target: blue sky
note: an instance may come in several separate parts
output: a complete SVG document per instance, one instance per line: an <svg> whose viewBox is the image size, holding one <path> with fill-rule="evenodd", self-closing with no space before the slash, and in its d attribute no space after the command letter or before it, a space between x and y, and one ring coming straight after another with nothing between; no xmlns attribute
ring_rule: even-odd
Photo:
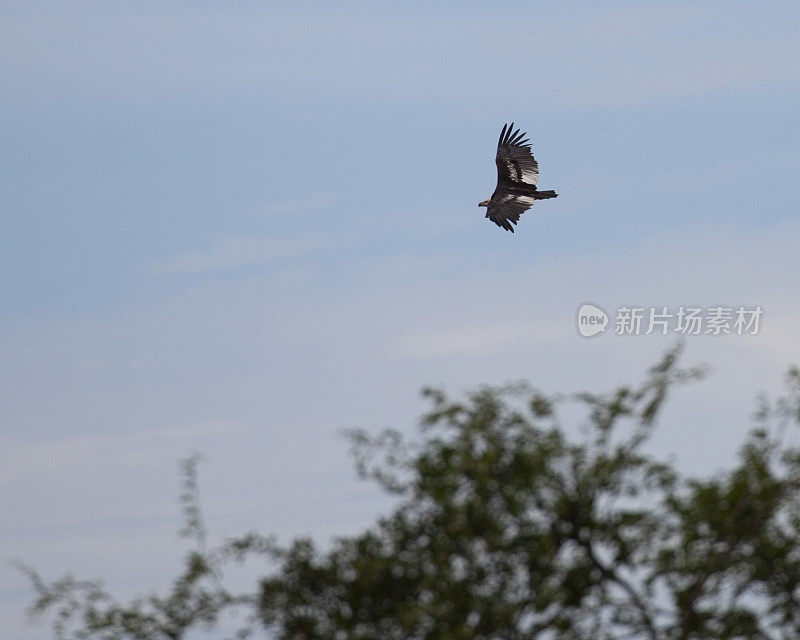
<svg viewBox="0 0 800 640"><path fill-rule="evenodd" d="M345 426L414 428L423 384L445 384L451 391L522 378L550 390L600 389L636 378L674 339L651 336L580 338L574 312L587 300L602 306L762 305L765 319L759 336L695 337L687 342L686 363L708 362L713 375L676 397L652 446L689 470L707 474L732 460L759 391L777 392L783 370L800 361L798 275L800 155L800 8L795 2L745 3L438 3L335 4L167 3L22 3L0 8L0 465L0 550L38 565L50 579L66 571L107 578L117 592L134 593L168 580L180 549L176 461L196 449L208 455L201 471L211 529L221 536L249 529L326 537L365 526L389 505L374 489L355 480L339 430ZM541 170L540 185L561 194L524 215L514 236L488 223L476 205L495 188L494 148L502 123L512 120L528 131ZM9 621L13 640L44 637L47 628L25 626L22 612L31 595L19 575L0 570L0 617Z"/></svg>

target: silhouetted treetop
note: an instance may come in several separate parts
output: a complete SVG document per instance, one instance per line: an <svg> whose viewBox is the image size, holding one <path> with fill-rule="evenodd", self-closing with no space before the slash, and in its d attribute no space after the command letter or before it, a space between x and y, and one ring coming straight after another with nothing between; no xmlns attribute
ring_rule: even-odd
<svg viewBox="0 0 800 640"><path fill-rule="evenodd" d="M29 569L38 597L33 610L54 612L57 635L74 638L185 638L191 628L217 625L230 608L244 611L241 634L285 640L592 640L787 639L800 637L800 449L789 444L788 430L800 420L800 374L795 368L787 374L787 395L771 405L764 400L734 467L711 478L683 477L673 465L649 454L647 444L661 408L675 385L698 377L702 371L677 368L677 347L666 354L639 386L621 387L602 394L548 395L525 384L482 388L457 401L436 388L423 391L431 404L417 439L408 442L397 432L348 431L358 472L395 496L394 509L362 534L340 538L320 550L311 539L300 538L283 545L254 533L209 547L197 497L196 457L185 463L187 533L197 544L169 592L120 605L96 583L64 579L49 585ZM264 575L250 592L233 594L224 585L225 568L246 558L264 558ZM560 420L565 405L584 407L583 420L567 429ZM680 429L701 429L703 424L685 424Z"/></svg>

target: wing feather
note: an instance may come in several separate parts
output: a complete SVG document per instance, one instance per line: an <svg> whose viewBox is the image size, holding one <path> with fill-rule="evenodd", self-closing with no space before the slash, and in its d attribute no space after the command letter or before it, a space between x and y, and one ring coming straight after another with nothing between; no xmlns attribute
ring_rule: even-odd
<svg viewBox="0 0 800 640"><path fill-rule="evenodd" d="M502 145L503 144L503 140L506 132L507 126L507 124L504 124L503 129L502 129L498 143L498 147Z"/></svg>
<svg viewBox="0 0 800 640"><path fill-rule="evenodd" d="M535 201L534 195L516 195L509 193L498 195L497 192L488 205L487 210L486 217L493 221L497 225L513 233L514 229L512 225L518 222L521 214L528 210Z"/></svg>
<svg viewBox="0 0 800 640"><path fill-rule="evenodd" d="M498 189L505 183L521 183L535 187L537 183L539 173L538 164L532 154L526 134L518 129L514 131L514 122L510 126L504 125L497 147L496 162L498 173Z"/></svg>

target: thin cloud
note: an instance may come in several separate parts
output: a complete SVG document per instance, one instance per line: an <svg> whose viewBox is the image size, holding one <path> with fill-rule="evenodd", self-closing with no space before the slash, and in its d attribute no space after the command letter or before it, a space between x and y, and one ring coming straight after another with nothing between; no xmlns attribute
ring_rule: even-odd
<svg viewBox="0 0 800 640"><path fill-rule="evenodd" d="M47 474L56 476L68 473L72 476L100 460L105 460L115 468L140 468L163 460L165 449L183 456L187 454L187 442L207 442L243 430L243 425L237 423L219 422L210 422L202 424L110 434L54 438L46 440L29 440L24 438L4 436L0 438L0 479L6 488L13 485L21 486Z"/></svg>
<svg viewBox="0 0 800 640"><path fill-rule="evenodd" d="M289 200L274 202L266 207L265 212L268 215L280 215L297 214L316 210L330 206L335 203L338 198L334 194L324 193L320 193Z"/></svg>
<svg viewBox="0 0 800 640"><path fill-rule="evenodd" d="M410 335L396 343L390 350L391 355L402 360L419 360L440 357L497 353L521 345L528 347L534 344L546 343L572 335L572 327L564 324L558 325L549 323L533 324L522 324L500 323L489 325L465 326L458 328L446 328L439 332L429 332Z"/></svg>
<svg viewBox="0 0 800 640"><path fill-rule="evenodd" d="M631 7L596 12L587 20L584 12L568 12L548 6L517 16L519 31L536 35L515 43L515 56L521 60L555 60L558 64L537 66L537 73L521 77L516 66L507 64L508 48L503 28L507 13L471 11L428 16L424 19L383 11L363 15L339 8L326 9L313 27L298 13L265 9L227 14L170 9L148 12L90 13L84 10L62 11L56 19L45 10L16 12L0 30L0 58L8 69L6 85L14 87L14 95L41 101L42 85L59 100L68 96L130 94L162 95L164 90L226 102L234 95L266 95L296 103L330 101L338 105L402 99L407 102L462 103L464 86L482 86L469 97L483 106L527 101L535 94L540 108L631 105L670 97L729 88L739 89L765 82L792 83L797 77L798 41L785 25L792 24L791 7L759 15L760 25L774 33L767 48L759 29L728 20L728 13L716 7L684 8L658 4L631 12ZM682 31L699 24L704 26L702 38ZM147 34L147 46L142 46L142 34ZM387 64L392 70L387 83Z"/></svg>
<svg viewBox="0 0 800 640"><path fill-rule="evenodd" d="M325 237L311 236L291 239L267 237L257 238L230 238L223 240L218 247L209 251L183 253L152 266L152 272L156 274L167 274L184 273L195 274L204 272L230 270L251 266L262 265L281 259L295 257L311 253L315 251L331 247L334 243L333 239Z"/></svg>

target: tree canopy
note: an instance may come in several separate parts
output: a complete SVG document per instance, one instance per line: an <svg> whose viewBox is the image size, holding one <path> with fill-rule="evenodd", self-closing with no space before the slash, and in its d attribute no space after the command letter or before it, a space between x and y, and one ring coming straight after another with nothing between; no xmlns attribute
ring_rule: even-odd
<svg viewBox="0 0 800 640"><path fill-rule="evenodd" d="M458 401L433 388L423 391L431 404L417 439L408 442L398 431L349 431L358 472L397 498L394 509L362 534L340 538L322 548L306 537L280 544L275 538L252 533L209 546L198 499L196 457L184 462L186 535L195 542L170 590L121 604L97 582L64 578L50 584L26 567L37 593L32 612L51 616L57 637L154 640L186 638L191 629L214 626L230 608L245 612L239 635L291 640L660 640L719 639L787 640L800 637L800 452L786 434L800 419L800 371L789 370L786 395L771 404L763 400L734 466L709 478L684 477L671 463L656 459L646 445L671 387L701 375L702 371L679 369L677 346L652 368L643 383L598 394L548 395L525 384L481 388ZM226 588L225 570L246 558L263 558L264 574L251 590L240 594ZM585 409L579 424L565 426L560 418L574 403Z"/></svg>

